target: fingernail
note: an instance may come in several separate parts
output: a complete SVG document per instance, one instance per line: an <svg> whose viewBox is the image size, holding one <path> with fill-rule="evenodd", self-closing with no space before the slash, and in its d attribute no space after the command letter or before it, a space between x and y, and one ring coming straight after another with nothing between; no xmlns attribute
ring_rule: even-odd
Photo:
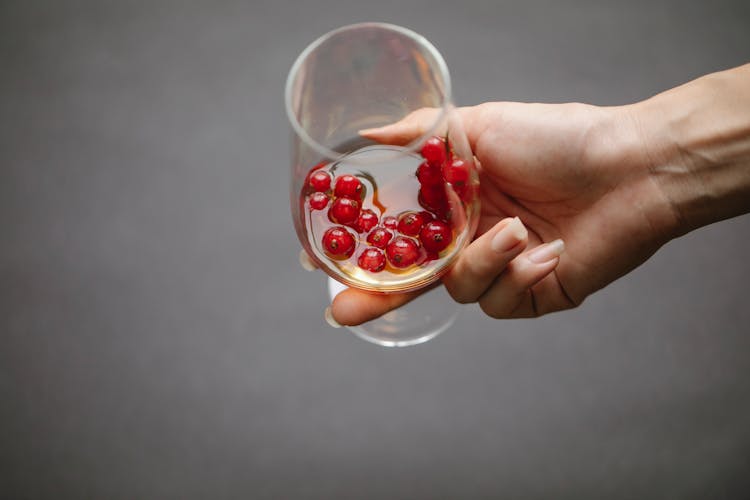
<svg viewBox="0 0 750 500"><path fill-rule="evenodd" d="M492 238L490 245L492 250L498 253L504 253L510 250L527 237L528 233L526 229L518 217L515 217Z"/></svg>
<svg viewBox="0 0 750 500"><path fill-rule="evenodd" d="M534 263L540 264L548 262L560 256L564 251L564 242L560 238L553 241L539 246L530 252L527 258Z"/></svg>
<svg viewBox="0 0 750 500"><path fill-rule="evenodd" d="M329 306L325 309L324 316L324 317L326 321L331 327L336 328L340 328L342 325L335 320L332 314L332 311L330 306Z"/></svg>
<svg viewBox="0 0 750 500"><path fill-rule="evenodd" d="M304 249L300 251L299 260L301 267L307 271L313 271L317 268L310 258L306 251Z"/></svg>

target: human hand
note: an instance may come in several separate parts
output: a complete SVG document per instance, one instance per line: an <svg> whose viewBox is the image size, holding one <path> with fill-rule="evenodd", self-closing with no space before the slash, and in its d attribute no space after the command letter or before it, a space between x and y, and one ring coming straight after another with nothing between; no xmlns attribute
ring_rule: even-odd
<svg viewBox="0 0 750 500"><path fill-rule="evenodd" d="M615 108L601 108L578 104L553 105L509 103L490 103L459 110L470 144L478 161L480 183L481 213L476 238L460 255L442 281L453 298L462 303L478 302L484 312L495 318L531 317L576 306L588 295L640 264L667 239L661 227L670 214L663 214L665 199L653 183L639 158L624 164L602 150L601 137L611 137L611 127L627 125L626 114ZM352 325L367 321L403 304L418 294L375 295L350 288L336 298L329 313L338 323ZM423 109L390 126L362 132L365 136L383 143L404 144L423 134L425 128L434 122L436 110Z"/></svg>
<svg viewBox="0 0 750 500"><path fill-rule="evenodd" d="M494 318L532 317L576 306L591 294L639 265L670 239L701 226L750 211L750 85L750 64L710 75L636 104L619 107L599 107L581 104L488 103L458 110L478 165L482 209L476 239L463 251L442 281L453 298L461 303L478 302L484 312ZM355 325L385 314L421 293L375 295L350 288L337 296L326 313L327 319L346 325ZM384 143L403 144L423 135L437 111L426 109L413 113L394 125L362 132L365 136Z"/></svg>

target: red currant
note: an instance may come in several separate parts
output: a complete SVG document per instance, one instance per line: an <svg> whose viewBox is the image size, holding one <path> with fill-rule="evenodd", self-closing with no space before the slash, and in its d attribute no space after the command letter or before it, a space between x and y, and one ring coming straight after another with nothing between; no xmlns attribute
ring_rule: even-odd
<svg viewBox="0 0 750 500"><path fill-rule="evenodd" d="M393 234L387 229L381 226L377 226L369 233L366 239L369 244L373 246L381 249L386 247L386 246L393 236Z"/></svg>
<svg viewBox="0 0 750 500"><path fill-rule="evenodd" d="M425 222L423 214L416 212L406 212L399 217L398 222L398 231L403 234L410 236L417 236Z"/></svg>
<svg viewBox="0 0 750 500"><path fill-rule="evenodd" d="M383 218L382 223L385 228L393 230L397 229L398 225L398 220L396 217L392 216L388 216Z"/></svg>
<svg viewBox="0 0 750 500"><path fill-rule="evenodd" d="M382 271L385 267L386 259L383 251L377 248L369 247L362 252L358 259L358 263L359 267L368 271L375 273Z"/></svg>
<svg viewBox="0 0 750 500"><path fill-rule="evenodd" d="M389 242L386 248L386 254L389 262L396 268L406 268L414 264L418 260L420 253L420 248L418 243L414 240L410 238L402 236L398 236Z"/></svg>
<svg viewBox="0 0 750 500"><path fill-rule="evenodd" d="M468 167L462 159L457 158L448 164L444 165L442 171L444 179L452 185L457 194L461 195L468 183L469 179L469 172Z"/></svg>
<svg viewBox="0 0 750 500"><path fill-rule="evenodd" d="M420 189L418 198L420 205L439 216L447 212L448 206L448 198L443 185L437 185L433 186L422 186Z"/></svg>
<svg viewBox="0 0 750 500"><path fill-rule="evenodd" d="M329 219L336 223L345 224L351 224L358 220L360 212L360 205L358 201L347 198L338 198L333 203L328 213Z"/></svg>
<svg viewBox="0 0 750 500"><path fill-rule="evenodd" d="M352 175L347 174L337 178L335 184L334 193L336 197L344 197L359 200L362 198L363 190L362 184L358 178Z"/></svg>
<svg viewBox="0 0 750 500"><path fill-rule="evenodd" d="M422 162L417 169L416 174L419 181L422 186L432 186L439 185L443 182L442 173L440 167L431 166L428 162Z"/></svg>
<svg viewBox="0 0 750 500"><path fill-rule="evenodd" d="M419 214L422 218L424 224L425 224L435 219L435 217L433 213L425 210L426 211L420 211Z"/></svg>
<svg viewBox="0 0 750 500"><path fill-rule="evenodd" d="M424 225L420 232L420 239L423 246L427 252L432 252L437 253L449 246L452 240L452 232L450 227L447 223L440 220L434 220Z"/></svg>
<svg viewBox="0 0 750 500"><path fill-rule="evenodd" d="M425 264L432 261L440 259L438 253L434 252L429 252L429 251L425 253L425 255L424 259L421 264Z"/></svg>
<svg viewBox="0 0 750 500"><path fill-rule="evenodd" d="M372 228L376 226L378 222L378 216L372 210L368 209L363 209L360 213L356 222L355 227L359 233L365 233L369 232Z"/></svg>
<svg viewBox="0 0 750 500"><path fill-rule="evenodd" d="M355 238L347 229L341 226L335 226L326 230L323 235L322 242L324 249L333 258L350 257L354 251L356 244Z"/></svg>
<svg viewBox="0 0 750 500"><path fill-rule="evenodd" d="M310 196L309 201L310 207L314 210L323 210L328 205L329 199L328 195L323 192L315 192Z"/></svg>
<svg viewBox="0 0 750 500"><path fill-rule="evenodd" d="M427 161L431 165L439 168L445 160L447 155L446 146L443 140L437 136L433 136L425 142L421 150L421 154Z"/></svg>
<svg viewBox="0 0 750 500"><path fill-rule="evenodd" d="M319 170L310 175L309 184L314 192L326 192L330 189L331 181L331 177L329 173L325 171Z"/></svg>

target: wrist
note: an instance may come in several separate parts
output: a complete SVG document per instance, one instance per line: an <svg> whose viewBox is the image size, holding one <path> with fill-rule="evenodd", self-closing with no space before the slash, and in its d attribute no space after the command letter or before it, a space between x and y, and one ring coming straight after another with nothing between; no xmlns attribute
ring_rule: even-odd
<svg viewBox="0 0 750 500"><path fill-rule="evenodd" d="M597 107L599 117L588 136L587 161L601 169L610 180L612 190L617 192L632 228L642 228L637 237L643 243L657 248L684 232L685 223L674 199L661 181L657 166L668 164L666 150L654 143L645 144L644 136L654 142L655 136L643 132L643 110L636 105L628 105L613 107Z"/></svg>
<svg viewBox="0 0 750 500"><path fill-rule="evenodd" d="M733 70L711 74L636 104L623 107L623 112L628 116L635 137L633 147L640 150L641 163L667 202L666 207L673 212L672 234L678 236L708 224L750 211L750 64Z"/></svg>

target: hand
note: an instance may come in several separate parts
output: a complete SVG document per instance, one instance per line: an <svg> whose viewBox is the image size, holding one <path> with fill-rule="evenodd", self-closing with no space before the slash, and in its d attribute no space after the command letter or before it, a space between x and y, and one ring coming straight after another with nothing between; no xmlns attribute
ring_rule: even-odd
<svg viewBox="0 0 750 500"><path fill-rule="evenodd" d="M654 209L666 205L664 197L649 179L648 171L634 158L630 165L612 161L604 155L596 155L598 136L619 120L627 124L626 115L619 110L576 104L553 105L508 103L491 103L459 110L471 145L479 164L481 214L476 238L462 253L443 281L450 295L460 303L478 302L484 312L494 318L515 318L535 316L576 306L588 295L640 264L666 240ZM358 324L378 316L413 298L417 294L375 295L352 289L339 295L332 305L331 314L341 324ZM383 143L402 144L420 136L434 118L434 110L425 109L411 114L399 123L380 129L364 131L363 135Z"/></svg>
<svg viewBox="0 0 750 500"><path fill-rule="evenodd" d="M478 165L482 210L476 238L459 256L453 268L442 279L448 291L458 303L478 302L484 312L494 318L532 317L576 306L591 294L639 265L671 238L706 224L750 211L750 64L731 70L707 76L634 105L619 107L601 107L579 104L554 104L490 103L458 109ZM326 316L341 324L355 325L379 316L419 294L376 295L349 288L337 296ZM383 143L404 144L422 135L429 124L434 122L434 109L416 111L394 125L361 133Z"/></svg>

